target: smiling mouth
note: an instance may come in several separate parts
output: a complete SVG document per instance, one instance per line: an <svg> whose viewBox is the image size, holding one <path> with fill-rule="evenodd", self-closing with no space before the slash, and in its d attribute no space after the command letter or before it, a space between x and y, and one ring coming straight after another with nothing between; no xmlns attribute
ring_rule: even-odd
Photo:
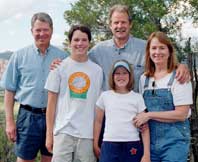
<svg viewBox="0 0 198 162"><path fill-rule="evenodd" d="M127 31L124 29L118 29L114 31L118 32L122 33Z"/></svg>

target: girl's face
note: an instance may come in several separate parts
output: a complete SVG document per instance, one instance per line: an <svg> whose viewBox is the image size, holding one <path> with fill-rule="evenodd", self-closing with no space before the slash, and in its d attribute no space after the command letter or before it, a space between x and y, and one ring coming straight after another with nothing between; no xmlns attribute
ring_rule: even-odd
<svg viewBox="0 0 198 162"><path fill-rule="evenodd" d="M155 37L151 40L150 45L150 57L153 62L155 63L153 64L158 64L162 65L163 64L167 65L168 59L170 55L170 53L167 45L162 43L156 38Z"/></svg>
<svg viewBox="0 0 198 162"><path fill-rule="evenodd" d="M127 86L129 82L129 72L123 67L120 67L116 68L116 69L113 76L114 81L116 90L127 90Z"/></svg>

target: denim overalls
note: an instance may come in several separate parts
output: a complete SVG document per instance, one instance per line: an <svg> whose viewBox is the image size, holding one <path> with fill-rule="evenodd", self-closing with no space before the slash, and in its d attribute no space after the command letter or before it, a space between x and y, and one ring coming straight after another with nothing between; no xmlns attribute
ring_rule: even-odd
<svg viewBox="0 0 198 162"><path fill-rule="evenodd" d="M151 148L151 161L154 162L186 162L189 150L190 138L190 128L188 119L187 119L183 122L174 122L170 123L160 122L154 120L150 120L149 123L150 132ZM171 87L174 80L175 75L174 71L173 74L170 79L168 83L168 88L156 89L147 89L149 84L149 77L147 77L145 81L143 97L147 108L149 112L156 111L156 112L163 111L170 111L175 109L173 102L173 97L171 91Z"/></svg>

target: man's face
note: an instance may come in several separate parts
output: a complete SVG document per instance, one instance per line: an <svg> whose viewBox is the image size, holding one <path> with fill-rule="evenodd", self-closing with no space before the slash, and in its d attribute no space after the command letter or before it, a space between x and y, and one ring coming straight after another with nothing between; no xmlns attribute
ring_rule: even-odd
<svg viewBox="0 0 198 162"><path fill-rule="evenodd" d="M52 31L53 32L51 27L50 27L49 23L40 21L38 20L36 20L31 30L32 32L33 38L34 36L35 43L38 48L43 46L47 46L45 47L49 46L50 40L52 35Z"/></svg>
<svg viewBox="0 0 198 162"><path fill-rule="evenodd" d="M131 25L131 23L129 21L129 17L127 13L123 12L120 12L116 11L112 14L111 19L110 28L112 32L115 39L122 40L127 40L129 36Z"/></svg>

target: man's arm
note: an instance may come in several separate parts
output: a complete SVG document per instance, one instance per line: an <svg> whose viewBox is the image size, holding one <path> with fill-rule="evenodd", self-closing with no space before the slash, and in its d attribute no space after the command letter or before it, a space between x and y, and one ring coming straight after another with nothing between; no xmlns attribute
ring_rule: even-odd
<svg viewBox="0 0 198 162"><path fill-rule="evenodd" d="M15 92L11 91L5 90L4 103L5 109L6 125L6 134L9 140L13 142L17 141L16 140L16 124L14 118L14 105L15 101L14 100Z"/></svg>
<svg viewBox="0 0 198 162"><path fill-rule="evenodd" d="M176 76L175 76L178 82L181 84L185 83L190 81L191 78L190 73L188 67L184 64L178 64L178 67L176 71Z"/></svg>

